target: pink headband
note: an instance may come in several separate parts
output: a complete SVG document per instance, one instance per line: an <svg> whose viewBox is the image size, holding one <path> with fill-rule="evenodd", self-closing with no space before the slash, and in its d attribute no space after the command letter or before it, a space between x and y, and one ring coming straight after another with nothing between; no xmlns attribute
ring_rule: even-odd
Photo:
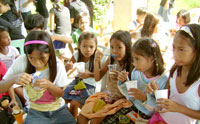
<svg viewBox="0 0 200 124"><path fill-rule="evenodd" d="M26 46L32 44L41 44L48 45L48 43L44 41L40 40L30 40L32 41L28 41L23 45Z"/></svg>

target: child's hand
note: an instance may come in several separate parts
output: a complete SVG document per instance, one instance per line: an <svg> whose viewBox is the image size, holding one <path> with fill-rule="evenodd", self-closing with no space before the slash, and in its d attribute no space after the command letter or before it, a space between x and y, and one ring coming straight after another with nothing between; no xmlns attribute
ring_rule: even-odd
<svg viewBox="0 0 200 124"><path fill-rule="evenodd" d="M167 99L162 98L158 99L156 103L158 107L162 108L163 109L159 112L165 113L163 112L179 112L179 110L180 110L182 105L179 104L174 101L170 100L172 99Z"/></svg>
<svg viewBox="0 0 200 124"><path fill-rule="evenodd" d="M122 83L126 81L127 80L128 72L123 71L119 73L118 76L118 81L119 79Z"/></svg>
<svg viewBox="0 0 200 124"><path fill-rule="evenodd" d="M177 31L176 29L169 29L170 35L171 37L175 37L174 36Z"/></svg>
<svg viewBox="0 0 200 124"><path fill-rule="evenodd" d="M18 74L15 78L15 82L16 84L24 86L30 83L33 78L32 75L25 73L21 73L23 74Z"/></svg>
<svg viewBox="0 0 200 124"><path fill-rule="evenodd" d="M39 79L35 81L35 84L34 82L32 86L34 87L38 87L42 89L48 89L53 83L50 81L44 78L40 79Z"/></svg>
<svg viewBox="0 0 200 124"><path fill-rule="evenodd" d="M133 96L130 98L134 99L137 99L142 101L146 101L147 99L147 97L145 93L140 90L136 88L130 88L129 92L128 90L129 94L128 92L129 96Z"/></svg>
<svg viewBox="0 0 200 124"><path fill-rule="evenodd" d="M67 62L65 68L67 72L71 69L73 68L73 63L74 62L71 61Z"/></svg>
<svg viewBox="0 0 200 124"><path fill-rule="evenodd" d="M11 107L15 106L18 106L18 104L16 100L11 100L10 104L9 102L9 107L13 106Z"/></svg>
<svg viewBox="0 0 200 124"><path fill-rule="evenodd" d="M99 50L98 49L95 53L95 61L101 61L102 57L103 57L103 53Z"/></svg>
<svg viewBox="0 0 200 124"><path fill-rule="evenodd" d="M118 76L119 72L114 70L113 70L109 72L109 77L113 80L118 80Z"/></svg>
<svg viewBox="0 0 200 124"><path fill-rule="evenodd" d="M146 91L145 92L149 94L152 94L154 91L159 89L159 87L157 83L158 82L152 82L148 84L147 83Z"/></svg>
<svg viewBox="0 0 200 124"><path fill-rule="evenodd" d="M78 77L82 79L86 79L92 76L90 75L93 74L86 69L85 72L80 72L78 73Z"/></svg>

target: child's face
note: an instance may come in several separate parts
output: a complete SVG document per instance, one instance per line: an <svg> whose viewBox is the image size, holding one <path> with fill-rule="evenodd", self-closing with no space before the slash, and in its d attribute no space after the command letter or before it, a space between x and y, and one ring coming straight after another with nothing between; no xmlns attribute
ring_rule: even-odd
<svg viewBox="0 0 200 124"><path fill-rule="evenodd" d="M39 51L35 49L31 54L28 54L28 57L29 61L32 65L33 66L37 69L35 70L40 70L44 68L47 64L49 59L50 54L49 53L39 52Z"/></svg>
<svg viewBox="0 0 200 124"><path fill-rule="evenodd" d="M84 57L88 58L93 55L95 50L96 50L96 46L95 39L91 38L90 39L86 39L82 40L81 44L80 44L79 48Z"/></svg>
<svg viewBox="0 0 200 124"><path fill-rule="evenodd" d="M140 15L137 15L137 22L140 23L144 23L144 20L146 15L144 14Z"/></svg>
<svg viewBox="0 0 200 124"><path fill-rule="evenodd" d="M80 31L84 31L87 30L89 28L90 22L88 18L86 17L84 17L80 19L79 24L79 28L82 30Z"/></svg>
<svg viewBox="0 0 200 124"><path fill-rule="evenodd" d="M178 25L181 26L185 25L185 22L183 18L181 17L180 16L177 20Z"/></svg>
<svg viewBox="0 0 200 124"><path fill-rule="evenodd" d="M110 54L115 56L114 59L115 61L119 61L123 60L124 56L125 58L126 51L126 47L122 41L121 43L121 41L114 38L114 39L111 40L110 45Z"/></svg>
<svg viewBox="0 0 200 124"><path fill-rule="evenodd" d="M173 43L173 53L175 61L176 64L180 66L185 66L190 65L194 62L195 58L195 53L194 49L193 49L191 44L189 44L190 40L190 39L183 36L179 34L175 35Z"/></svg>
<svg viewBox="0 0 200 124"><path fill-rule="evenodd" d="M9 5L7 5L9 4L5 5L0 2L0 13L2 14L8 11L8 9Z"/></svg>
<svg viewBox="0 0 200 124"><path fill-rule="evenodd" d="M134 52L132 52L133 60L133 64L138 71L143 72L144 72L144 73L149 71L153 68L153 64L154 60L152 56L151 57L147 57L139 55Z"/></svg>
<svg viewBox="0 0 200 124"><path fill-rule="evenodd" d="M10 41L11 41L9 33L7 31L3 31L2 33L1 31L0 42L1 46L9 46L10 45Z"/></svg>

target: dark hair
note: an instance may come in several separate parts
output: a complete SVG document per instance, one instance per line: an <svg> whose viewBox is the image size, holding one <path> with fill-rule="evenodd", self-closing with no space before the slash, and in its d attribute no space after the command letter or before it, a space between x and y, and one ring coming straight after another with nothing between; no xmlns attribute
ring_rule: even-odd
<svg viewBox="0 0 200 124"><path fill-rule="evenodd" d="M24 51L26 55L29 54L30 54L36 49L40 52L48 53L50 54L48 62L50 73L50 81L54 82L53 81L55 80L57 72L56 57L54 49L50 35L47 32L43 31L30 31L32 32L28 33L27 37L25 39L25 43L29 41L36 40L40 40L44 41L48 43L48 45L38 44L32 44L25 46L24 47ZM28 60L27 68L26 67L26 72L30 74L35 72L36 71L35 67L33 67L31 63ZM28 57L26 58L28 59Z"/></svg>
<svg viewBox="0 0 200 124"><path fill-rule="evenodd" d="M137 10L136 14L139 15L146 15L147 13L147 9L144 7L139 7Z"/></svg>
<svg viewBox="0 0 200 124"><path fill-rule="evenodd" d="M0 33L5 31L8 32L8 29L2 26L0 26Z"/></svg>
<svg viewBox="0 0 200 124"><path fill-rule="evenodd" d="M151 37L153 33L155 28L159 22L159 16L156 14L152 13L148 13L145 18L143 27L141 31L141 36L144 37Z"/></svg>
<svg viewBox="0 0 200 124"><path fill-rule="evenodd" d="M30 14L32 15L28 15L25 20L24 24L26 29L29 30L33 30L35 28L44 29L45 25L44 27L44 21L45 23L44 18L42 15L38 14Z"/></svg>
<svg viewBox="0 0 200 124"><path fill-rule="evenodd" d="M110 41L110 42L114 39L116 39L122 42L125 46L126 50L125 57L123 58L124 62L124 66L125 65L123 69L126 69L127 73L128 71L130 75L131 73L130 74L132 67L132 62L131 47L131 36L129 32L127 31L119 30L117 31L111 36ZM111 65L114 61L113 57L112 56L111 59Z"/></svg>
<svg viewBox="0 0 200 124"><path fill-rule="evenodd" d="M51 0L51 2L56 3L60 2L58 1L60 0Z"/></svg>
<svg viewBox="0 0 200 124"><path fill-rule="evenodd" d="M93 55L90 56L89 71L92 72L93 72L94 66L94 61L95 53L97 49L97 38L95 34L90 32L83 32L80 36L78 40L78 47L80 47L81 44L83 40L94 39L96 46L96 48ZM78 62L82 62L84 59L84 57L80 50L81 49L78 49Z"/></svg>
<svg viewBox="0 0 200 124"><path fill-rule="evenodd" d="M180 35L186 38L190 39L189 42L189 43L193 48L196 53L196 56L193 64L192 64L187 77L186 84L184 85L188 86L192 84L200 78L200 51L199 53L200 49L200 25L198 24L187 24L189 25L185 25L183 26L187 26L190 30L193 36L193 38L187 33L185 31L181 30L177 31L178 32L174 35L177 36L175 35ZM172 77L175 70L177 69L178 73L178 76L182 75L181 74L182 66L177 66L179 65L174 64L170 71L170 77Z"/></svg>
<svg viewBox="0 0 200 124"><path fill-rule="evenodd" d="M190 13L189 11L185 9L181 9L177 14L177 20L179 18L183 18L185 23L186 24L190 23L191 20Z"/></svg>
<svg viewBox="0 0 200 124"><path fill-rule="evenodd" d="M70 10L70 3L71 5L70 1L71 0L64 0L63 2L64 6L68 7ZM72 0L71 2L75 2L77 0Z"/></svg>
<svg viewBox="0 0 200 124"><path fill-rule="evenodd" d="M160 50L159 46L156 42L156 41L151 38L150 38L144 37L146 38L142 38L138 40L137 40L133 46L132 51L137 54L143 56L149 57L153 56L154 60L154 67L152 75L154 76L159 75L163 73L165 69L163 65L164 65L164 63Z"/></svg>
<svg viewBox="0 0 200 124"><path fill-rule="evenodd" d="M16 17L20 18L22 20L21 16L18 14L16 7L14 3L10 2L10 0L0 0L0 4L1 3L4 5L9 5L12 12L13 13L14 13Z"/></svg>
<svg viewBox="0 0 200 124"><path fill-rule="evenodd" d="M53 4L53 8L56 9L56 10L61 12L64 8L64 6L60 4L60 0L51 0L51 1Z"/></svg>

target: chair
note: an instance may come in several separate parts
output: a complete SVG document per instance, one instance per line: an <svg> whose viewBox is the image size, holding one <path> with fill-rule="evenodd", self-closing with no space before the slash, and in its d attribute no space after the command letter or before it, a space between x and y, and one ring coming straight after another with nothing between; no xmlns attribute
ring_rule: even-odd
<svg viewBox="0 0 200 124"><path fill-rule="evenodd" d="M23 55L24 53L24 45L25 39L18 39L16 40L12 40L10 44L10 46L12 46L18 49L20 54Z"/></svg>

